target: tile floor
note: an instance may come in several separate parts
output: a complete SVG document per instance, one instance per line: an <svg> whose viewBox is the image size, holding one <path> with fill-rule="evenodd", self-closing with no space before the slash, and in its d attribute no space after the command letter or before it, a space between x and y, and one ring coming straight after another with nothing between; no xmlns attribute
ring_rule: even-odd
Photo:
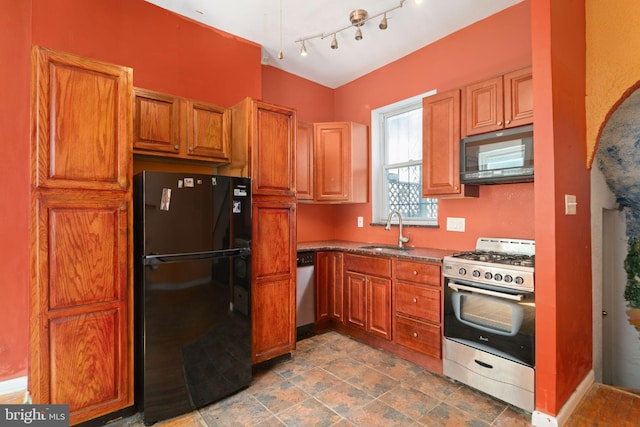
<svg viewBox="0 0 640 427"><path fill-rule="evenodd" d="M530 426L530 414L439 375L434 374L412 363L368 346L336 332L329 332L300 341L290 360L284 360L256 374L252 385L240 393L191 413L155 424L159 427L276 426L386 426L509 426ZM569 419L566 427L640 426L640 395L602 384L594 384ZM144 427L141 416L137 415L109 424L110 427ZM0 404L21 403L23 392L0 397Z"/></svg>

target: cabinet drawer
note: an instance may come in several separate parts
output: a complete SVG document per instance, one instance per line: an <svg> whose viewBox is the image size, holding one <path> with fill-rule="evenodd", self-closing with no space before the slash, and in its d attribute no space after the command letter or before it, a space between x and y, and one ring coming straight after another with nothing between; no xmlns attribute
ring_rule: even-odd
<svg viewBox="0 0 640 427"><path fill-rule="evenodd" d="M396 343L431 357L441 359L441 334L439 326L432 325L398 316L396 318Z"/></svg>
<svg viewBox="0 0 640 427"><path fill-rule="evenodd" d="M440 279L441 272L440 265L418 262L402 260L395 260L395 277L398 279L405 280L439 286L441 282Z"/></svg>
<svg viewBox="0 0 640 427"><path fill-rule="evenodd" d="M424 286L401 282L396 282L396 311L413 317L417 317L435 323L440 323L440 290Z"/></svg>
<svg viewBox="0 0 640 427"><path fill-rule="evenodd" d="M362 256L350 254L345 254L344 259L344 267L346 271L352 271L372 275L391 277L391 259L385 258Z"/></svg>

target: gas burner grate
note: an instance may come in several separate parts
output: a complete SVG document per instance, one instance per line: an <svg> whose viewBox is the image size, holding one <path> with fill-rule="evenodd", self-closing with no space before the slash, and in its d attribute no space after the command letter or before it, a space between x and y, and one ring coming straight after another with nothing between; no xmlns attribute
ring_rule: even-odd
<svg viewBox="0 0 640 427"><path fill-rule="evenodd" d="M535 263L535 255L511 254L502 252L486 251L466 251L453 254L452 257L468 260L491 263L522 266L529 267L533 267Z"/></svg>

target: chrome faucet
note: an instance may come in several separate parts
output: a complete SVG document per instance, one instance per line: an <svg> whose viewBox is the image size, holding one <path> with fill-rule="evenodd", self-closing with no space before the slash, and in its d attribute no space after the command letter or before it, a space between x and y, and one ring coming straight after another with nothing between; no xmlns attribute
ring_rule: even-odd
<svg viewBox="0 0 640 427"><path fill-rule="evenodd" d="M403 227L402 221L402 217L399 211L390 211L385 228L385 230L389 231L391 227L391 221L394 214L398 216L399 226L399 232L398 245L401 249L402 248L404 243L406 243L409 241L409 237L404 237L402 233Z"/></svg>

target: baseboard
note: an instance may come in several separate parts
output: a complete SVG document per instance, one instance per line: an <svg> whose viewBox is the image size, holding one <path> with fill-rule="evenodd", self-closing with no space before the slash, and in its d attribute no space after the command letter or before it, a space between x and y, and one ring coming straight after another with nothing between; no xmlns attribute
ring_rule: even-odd
<svg viewBox="0 0 640 427"><path fill-rule="evenodd" d="M4 381L0 381L0 395L15 393L21 392L27 390L28 378L27 376L24 376Z"/></svg>
<svg viewBox="0 0 640 427"><path fill-rule="evenodd" d="M565 425L571 415L590 388L594 383L595 374L591 369L564 405L556 416L552 416L539 411L534 411L532 414L532 425L538 427L557 427Z"/></svg>

